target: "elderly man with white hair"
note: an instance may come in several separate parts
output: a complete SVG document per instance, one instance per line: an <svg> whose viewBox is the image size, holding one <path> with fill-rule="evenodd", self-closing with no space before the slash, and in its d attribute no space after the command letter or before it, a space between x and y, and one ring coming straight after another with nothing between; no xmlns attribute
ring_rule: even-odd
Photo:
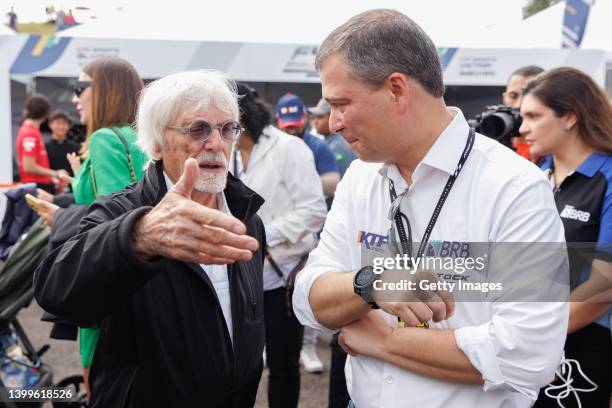
<svg viewBox="0 0 612 408"><path fill-rule="evenodd" d="M94 202L80 225L79 234L51 253L40 266L35 277L35 295L42 307L55 314L69 318L81 326L100 325L101 333L91 368L92 397L90 407L198 406L231 407L253 407L261 374L264 339L262 274L265 242L264 226L256 213L263 202L262 198L228 173L228 160L232 144L241 133L235 84L219 72L197 71L169 75L149 85L142 94L137 117L139 144L153 159L141 181L121 192Z"/></svg>

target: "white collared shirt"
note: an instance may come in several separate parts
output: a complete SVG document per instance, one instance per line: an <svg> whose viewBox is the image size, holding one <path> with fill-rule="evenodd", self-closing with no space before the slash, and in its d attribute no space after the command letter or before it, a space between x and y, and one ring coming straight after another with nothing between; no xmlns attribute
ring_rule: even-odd
<svg viewBox="0 0 612 408"><path fill-rule="evenodd" d="M345 369L349 393L357 408L392 407L462 408L487 407L529 407L536 398L540 387L549 382L561 358L568 323L568 304L561 302L535 303L533 302L457 302L454 317L439 323L430 323L431 329L454 329L457 344L484 379L484 386L454 383L423 376L376 359L364 356L348 357ZM477 134L472 151L449 195L432 232L430 241L488 242L564 242L564 232L546 177L537 167L495 141ZM318 247L311 254L305 269L298 275L293 300L294 311L302 324L329 331L316 320L308 301L309 291L316 279L327 272L354 272L361 268L360 241L367 240L371 243L386 239L390 223L387 218L391 202L389 195L388 178L392 179L398 194L409 187L395 165L368 163L355 160L339 184ZM401 204L401 210L410 220L414 242L420 241L449 175L454 172L467 140L469 127L461 111L455 108L448 108L455 116L413 172L410 190ZM396 324L396 317L377 311L393 328Z"/></svg>
<svg viewBox="0 0 612 408"><path fill-rule="evenodd" d="M233 327L231 307L230 289L227 265L214 265L200 264L200 266L208 276L212 284L217 295L228 330L230 337L233 343ZM220 211L227 215L232 215L227 203L224 193L221 192L217 194L217 202ZM174 184L164 172L164 176L166 183L167 189L170 190Z"/></svg>

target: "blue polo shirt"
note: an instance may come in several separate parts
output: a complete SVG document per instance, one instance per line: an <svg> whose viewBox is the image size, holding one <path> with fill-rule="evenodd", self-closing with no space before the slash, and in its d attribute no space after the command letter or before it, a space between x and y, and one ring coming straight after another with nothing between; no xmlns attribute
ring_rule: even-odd
<svg viewBox="0 0 612 408"><path fill-rule="evenodd" d="M584 255L583 251L591 252L589 256L573 256L570 251L570 281L572 290L577 286L589 278L591 271L591 258L597 258L610 262L612 261L612 155L600 153L593 153L554 190L554 198L565 229L565 238L568 243L585 243L585 248L578 251ZM611 311L610 309L595 322L610 329ZM553 161L551 155L541 164L541 168L550 176L553 170Z"/></svg>
<svg viewBox="0 0 612 408"><path fill-rule="evenodd" d="M333 133L325 137L325 142L330 148L335 155L336 161L341 177L343 177L351 162L357 158L355 152L351 150L348 144L341 135L337 133Z"/></svg>
<svg viewBox="0 0 612 408"><path fill-rule="evenodd" d="M335 155L334 154L324 141L311 134L306 132L303 137L304 141L311 150L314 156L315 163L317 172L319 175L330 172L334 172L339 173L336 163Z"/></svg>

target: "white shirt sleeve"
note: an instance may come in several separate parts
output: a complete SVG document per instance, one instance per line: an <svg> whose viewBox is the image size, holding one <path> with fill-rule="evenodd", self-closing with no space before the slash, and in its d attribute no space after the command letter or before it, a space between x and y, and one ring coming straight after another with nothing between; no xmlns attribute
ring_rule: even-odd
<svg viewBox="0 0 612 408"><path fill-rule="evenodd" d="M294 311L299 321L304 325L332 334L336 330L331 330L318 322L315 317L309 302L309 293L315 281L321 276L329 272L348 272L355 271L360 267L353 262L354 253L356 245L354 243L355 237L352 237L348 221L350 217L347 201L349 186L349 173L346 173L342 181L338 184L331 209L327 218L324 229L321 234L321 239L316 249L312 251L305 267L296 278L292 302Z"/></svg>
<svg viewBox="0 0 612 408"><path fill-rule="evenodd" d="M265 230L266 238L266 243L268 247L273 247L279 244L285 240L273 229L269 228Z"/></svg>
<svg viewBox="0 0 612 408"><path fill-rule="evenodd" d="M294 204L294 210L276 218L266 225L267 235L270 239L268 245L272 247L283 242L296 243L306 235L319 231L324 224L327 211L321 182L316 170L313 154L303 141L297 139L289 145L280 170L285 175L283 178L291 200Z"/></svg>
<svg viewBox="0 0 612 408"><path fill-rule="evenodd" d="M510 293L506 299L498 299L488 304L491 309L491 320L481 325L464 327L455 330L455 338L458 346L484 378L484 391L500 388L516 391L535 400L541 387L549 383L552 379L561 359L568 325L569 307L567 302L545 299L550 301L516 301ZM564 230L556 208L550 187L543 178L526 182L521 180L508 187L508 204L497 211L492 226L491 242L516 243L564 243ZM562 274L567 264L566 253L556 259L544 256L532 256L527 249L526 253L518 253L516 261L519 274L525 272L519 279L530 279L527 273L534 270L534 266L544 274L557 272ZM538 250L540 244L533 244L534 251ZM569 294L569 287L559 286ZM537 288L533 288L534 297L537 296ZM521 250L530 247L523 244ZM528 269L522 267L529 264Z"/></svg>

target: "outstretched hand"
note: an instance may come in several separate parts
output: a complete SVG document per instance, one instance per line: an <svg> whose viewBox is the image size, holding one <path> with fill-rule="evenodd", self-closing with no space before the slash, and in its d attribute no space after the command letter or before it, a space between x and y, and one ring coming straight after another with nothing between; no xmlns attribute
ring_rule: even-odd
<svg viewBox="0 0 612 408"><path fill-rule="evenodd" d="M131 239L135 251L144 258L150 258L158 255L187 262L206 264L228 264L240 260L250 260L254 251L260 246L257 240L247 235L245 225L236 218L200 204L192 200L192 195L198 175L198 162L190 157L185 163L183 173L178 181L152 210L138 221L133 230Z"/></svg>

